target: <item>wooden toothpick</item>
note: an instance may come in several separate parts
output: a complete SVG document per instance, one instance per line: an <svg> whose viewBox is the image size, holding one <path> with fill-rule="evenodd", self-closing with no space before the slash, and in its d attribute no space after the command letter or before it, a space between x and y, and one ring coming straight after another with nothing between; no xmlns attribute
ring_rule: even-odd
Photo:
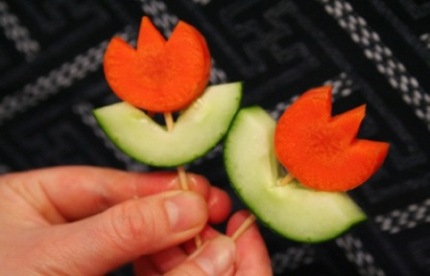
<svg viewBox="0 0 430 276"><path fill-rule="evenodd" d="M282 178L278 181L278 185L281 186L285 186L292 182L295 179L292 175L288 173L289 174L287 174Z"/></svg>
<svg viewBox="0 0 430 276"><path fill-rule="evenodd" d="M166 112L165 114L164 112L164 117L166 125L168 131L172 131L174 127L174 121L173 116L171 112Z"/></svg>
<svg viewBox="0 0 430 276"><path fill-rule="evenodd" d="M236 241L242 234L246 232L251 225L256 221L256 217L252 214L250 214L242 223L239 227L233 234L231 237L233 241Z"/></svg>
<svg viewBox="0 0 430 276"><path fill-rule="evenodd" d="M179 178L179 182L181 190L190 190L188 178L184 166L178 166L177 169L178 176ZM164 113L164 117L166 125L168 131L173 131L174 125L174 121L172 113L168 112L169 113ZM201 247L203 242L200 235L195 236L195 243L197 248Z"/></svg>
<svg viewBox="0 0 430 276"><path fill-rule="evenodd" d="M177 167L177 171L178 173L180 186L182 190L189 190L189 184L188 180L184 166L179 166Z"/></svg>

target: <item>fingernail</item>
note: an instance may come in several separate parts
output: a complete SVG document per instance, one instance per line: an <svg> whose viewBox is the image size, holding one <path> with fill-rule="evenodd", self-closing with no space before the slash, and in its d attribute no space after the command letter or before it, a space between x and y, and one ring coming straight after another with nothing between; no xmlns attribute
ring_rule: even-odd
<svg viewBox="0 0 430 276"><path fill-rule="evenodd" d="M180 232L188 230L205 223L207 219L207 209L203 198L197 194L192 192L188 192L180 191L181 192L176 192L172 195L166 198L164 203L169 222L172 228L176 232Z"/></svg>
<svg viewBox="0 0 430 276"><path fill-rule="evenodd" d="M236 256L236 248L234 242L230 238L223 236L218 236L218 237L210 241L201 248L194 256L194 260L199 267L209 276L223 275L228 271L230 271L235 262Z"/></svg>

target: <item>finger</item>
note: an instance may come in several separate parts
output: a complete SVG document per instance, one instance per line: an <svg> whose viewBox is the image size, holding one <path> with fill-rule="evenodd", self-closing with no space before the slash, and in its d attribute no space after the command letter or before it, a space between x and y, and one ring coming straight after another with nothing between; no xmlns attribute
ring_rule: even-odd
<svg viewBox="0 0 430 276"><path fill-rule="evenodd" d="M237 249L237 258L236 269L239 274L237 275L272 275L271 264L267 248L256 224L255 223L247 229L236 241ZM231 236L250 215L249 211L239 211L232 216L227 226L227 235Z"/></svg>
<svg viewBox="0 0 430 276"><path fill-rule="evenodd" d="M207 242L183 263L172 270L165 274L170 276L177 275L193 275L197 276L216 275L226 275L226 273L231 272L234 268L234 263L236 259L236 247L234 243L230 238L221 235Z"/></svg>
<svg viewBox="0 0 430 276"><path fill-rule="evenodd" d="M65 222L60 219L71 221L83 218L100 212L120 202L137 197L142 197L170 190L175 190L179 188L177 173L131 173L113 169L79 166L67 166L54 168L37 170L21 173L9 174L1 179L14 186L17 191L30 202L40 210L50 222L57 223ZM189 181L191 190L196 191L208 199L211 207L210 219L218 220L224 216L231 204L227 194L219 189L213 191L206 179L195 174L188 174ZM31 193L27 192L31 189Z"/></svg>
<svg viewBox="0 0 430 276"><path fill-rule="evenodd" d="M194 192L178 191L172 191L124 202L111 208L100 214L84 220L66 225L60 225L54 228L55 230L50 237L50 242L55 244L56 248L60 247L68 248L55 256L61 265L69 265L80 275L91 275L104 273L118 266L136 259L140 256L150 254L180 244L198 234L207 222L207 215L206 204L203 198Z"/></svg>
<svg viewBox="0 0 430 276"><path fill-rule="evenodd" d="M212 187L209 192L208 201L208 206L210 213L209 222L213 224L217 224L222 222L226 220L230 213L232 208L232 202L227 192L224 191L216 187Z"/></svg>

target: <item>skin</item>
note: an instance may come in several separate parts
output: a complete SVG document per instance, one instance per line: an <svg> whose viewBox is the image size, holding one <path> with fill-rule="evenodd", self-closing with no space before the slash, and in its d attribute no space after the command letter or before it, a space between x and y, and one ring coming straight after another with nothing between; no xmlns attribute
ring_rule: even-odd
<svg viewBox="0 0 430 276"><path fill-rule="evenodd" d="M9 275L103 275L126 263L133 263L137 275L272 275L268 253L257 226L253 225L234 242L229 237L248 215L244 210L234 214L228 221L226 235L219 233L207 224L225 221L230 212L231 202L226 192L212 186L201 176L189 174L190 191L180 191L176 173L133 173L103 168L73 166L51 168L0 175L0 258L2 265L2 273ZM198 234L203 241L203 246L195 248L194 238Z"/></svg>

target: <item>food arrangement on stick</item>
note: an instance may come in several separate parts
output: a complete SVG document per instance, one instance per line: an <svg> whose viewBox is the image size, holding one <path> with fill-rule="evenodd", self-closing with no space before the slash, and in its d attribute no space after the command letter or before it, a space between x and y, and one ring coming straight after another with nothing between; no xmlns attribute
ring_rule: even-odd
<svg viewBox="0 0 430 276"><path fill-rule="evenodd" d="M192 26L182 21L177 24L169 38L164 38L147 17L143 16L135 48L120 38L114 37L107 47L104 59L104 71L108 84L121 101L113 104L95 109L94 114L100 126L115 145L126 154L138 161L156 167L176 167L182 189L188 189L187 177L184 166L203 156L226 136L224 151L225 167L234 190L253 213L233 235L235 240L257 219L271 229L288 238L303 242L318 242L334 238L367 217L363 212L345 192L351 189L356 188L372 176L383 163L389 148L387 143L355 138L365 114L365 105L336 116L331 115L331 87L316 88L305 93L289 107L277 122L258 106L240 109L243 88L241 82L213 85L208 85L211 67L211 56L204 37ZM162 114L165 124L160 124L153 118L155 114Z"/></svg>
<svg viewBox="0 0 430 276"><path fill-rule="evenodd" d="M208 86L211 66L211 57L204 37L192 26L182 21L179 22L167 40L160 34L148 17L143 16L135 49L119 37L114 37L108 44L104 58L104 71L108 84L121 101L113 104L95 109L94 114L100 126L113 143L126 154L138 161L156 167L177 167L180 189L188 190L189 186L184 166L203 155L216 145L225 135L233 119L239 108L242 95L242 84L238 82ZM163 114L165 124L159 124L152 116L156 114ZM197 237L197 245L201 243Z"/></svg>
<svg viewBox="0 0 430 276"><path fill-rule="evenodd" d="M331 87L321 87L310 90L299 97L283 114L277 122L258 106L245 108L239 111L226 138L224 154L226 169L234 189L241 199L266 226L285 237L300 242L313 243L325 241L336 237L348 230L354 225L366 219L366 215L346 192L362 184L373 175L385 160L389 147L388 143L355 138L365 114L365 105L336 116L331 116Z"/></svg>

